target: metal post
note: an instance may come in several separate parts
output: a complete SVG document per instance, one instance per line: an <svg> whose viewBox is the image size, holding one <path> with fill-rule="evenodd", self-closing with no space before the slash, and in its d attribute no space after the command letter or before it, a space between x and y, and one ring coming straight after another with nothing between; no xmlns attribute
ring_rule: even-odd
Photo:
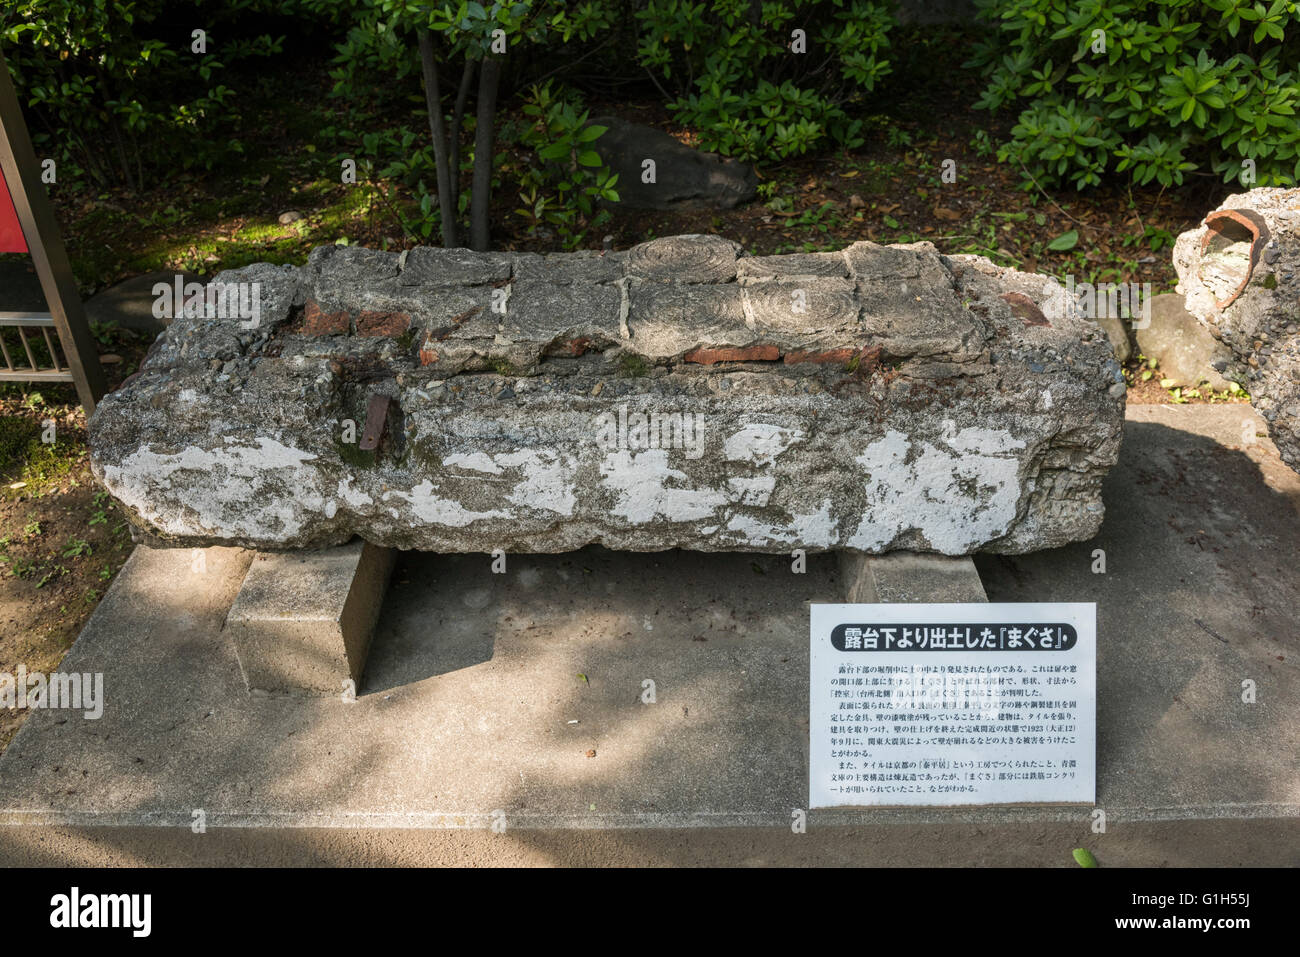
<svg viewBox="0 0 1300 957"><path fill-rule="evenodd" d="M106 391L106 383L73 274L62 242L53 210L40 179L40 167L31 142L4 56L0 51L0 164L37 272L51 316L70 368L80 401L88 416Z"/></svg>

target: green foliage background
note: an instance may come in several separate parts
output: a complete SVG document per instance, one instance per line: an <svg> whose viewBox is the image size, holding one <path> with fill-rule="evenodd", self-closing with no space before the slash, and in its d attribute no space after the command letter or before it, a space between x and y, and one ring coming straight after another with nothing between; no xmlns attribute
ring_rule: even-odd
<svg viewBox="0 0 1300 957"><path fill-rule="evenodd" d="M284 36L239 27L269 16L281 21L302 12L298 0L234 0L175 2L164 0L0 0L0 41L21 97L35 119L32 136L40 153L58 158L73 173L83 172L101 185L121 183L138 189L164 169L207 168L242 152L240 98L221 80L231 65L267 59L283 52ZM204 29L208 53L193 53L193 29Z"/></svg>
<svg viewBox="0 0 1300 957"><path fill-rule="evenodd" d="M1295 116L1300 94L1300 5L1292 0L1081 0L976 0L982 18L996 25L996 36L979 46L971 63L986 68L989 81L978 104L990 110L1019 109L1019 119L998 158L1021 165L1027 185L1071 185L1079 189L1097 185L1107 173L1125 173L1137 184L1180 185L1189 172L1206 170L1246 185L1292 185L1300 178L1300 127ZM1255 183L1243 178L1247 159L1255 162Z"/></svg>

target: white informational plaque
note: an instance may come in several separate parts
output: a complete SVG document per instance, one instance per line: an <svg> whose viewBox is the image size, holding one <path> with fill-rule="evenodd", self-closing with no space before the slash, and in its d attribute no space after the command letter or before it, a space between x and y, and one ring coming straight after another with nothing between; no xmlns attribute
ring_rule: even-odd
<svg viewBox="0 0 1300 957"><path fill-rule="evenodd" d="M809 807L1095 803L1095 607L1093 603L920 603L916 604L811 604Z"/></svg>

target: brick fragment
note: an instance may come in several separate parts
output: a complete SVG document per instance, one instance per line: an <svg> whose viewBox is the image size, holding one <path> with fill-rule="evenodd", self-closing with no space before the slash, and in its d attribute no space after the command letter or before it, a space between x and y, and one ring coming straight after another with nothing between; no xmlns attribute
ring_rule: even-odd
<svg viewBox="0 0 1300 957"><path fill-rule="evenodd" d="M350 318L347 310L325 313L314 299L308 299L305 305L303 316L303 334L313 336L336 335L346 335L350 330Z"/></svg>
<svg viewBox="0 0 1300 957"><path fill-rule="evenodd" d="M425 366L435 363L439 360L439 355L433 346L434 340L427 335L418 353L420 365Z"/></svg>
<svg viewBox="0 0 1300 957"><path fill-rule="evenodd" d="M747 361L775 361L780 359L780 350L774 345L757 345L741 348L698 348L686 353L683 357L684 361L708 365L724 362Z"/></svg>
<svg viewBox="0 0 1300 957"><path fill-rule="evenodd" d="M379 336L396 337L405 332L410 326L410 317L407 313L374 311L362 311L359 315L357 321L357 333L361 336Z"/></svg>

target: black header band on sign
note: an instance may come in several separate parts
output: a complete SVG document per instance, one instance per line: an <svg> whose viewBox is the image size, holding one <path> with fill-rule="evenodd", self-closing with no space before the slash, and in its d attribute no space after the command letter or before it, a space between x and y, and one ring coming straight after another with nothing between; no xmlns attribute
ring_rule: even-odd
<svg viewBox="0 0 1300 957"><path fill-rule="evenodd" d="M920 623L911 625L870 623L837 625L831 632L832 645L838 650L849 652L942 651L948 652L1069 651L1077 644L1077 633L1072 625L1061 623L985 623L969 624L947 623Z"/></svg>

